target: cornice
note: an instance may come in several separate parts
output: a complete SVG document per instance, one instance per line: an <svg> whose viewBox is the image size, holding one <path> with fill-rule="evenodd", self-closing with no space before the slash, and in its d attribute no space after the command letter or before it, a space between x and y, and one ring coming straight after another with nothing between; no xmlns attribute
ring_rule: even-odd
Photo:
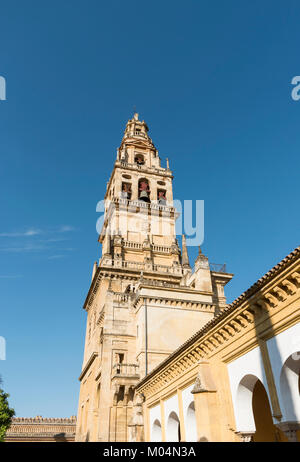
<svg viewBox="0 0 300 462"><path fill-rule="evenodd" d="M95 273L92 281L87 295L85 301L83 305L83 309L86 309L92 304L94 297L97 292L99 285L100 281L100 277L101 267L100 269L99 265Z"/></svg>
<svg viewBox="0 0 300 462"><path fill-rule="evenodd" d="M142 306L145 299L148 300L149 304L154 305L160 305L158 306L164 305L167 307L172 308L189 309L195 311L213 312L216 308L214 304L209 302L201 302L193 300L181 300L167 297L159 295L139 295L136 301L134 302L133 307L137 310Z"/></svg>
<svg viewBox="0 0 300 462"><path fill-rule="evenodd" d="M80 381L82 381L83 378L96 357L98 356L98 354L97 352L93 352L90 356L83 369L78 379Z"/></svg>

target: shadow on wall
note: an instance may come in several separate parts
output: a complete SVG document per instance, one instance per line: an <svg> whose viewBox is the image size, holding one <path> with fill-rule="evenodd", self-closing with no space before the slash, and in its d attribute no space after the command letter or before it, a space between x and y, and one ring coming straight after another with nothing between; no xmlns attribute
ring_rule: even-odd
<svg viewBox="0 0 300 462"><path fill-rule="evenodd" d="M63 432L61 433L55 434L54 436L55 442L67 442L66 434Z"/></svg>

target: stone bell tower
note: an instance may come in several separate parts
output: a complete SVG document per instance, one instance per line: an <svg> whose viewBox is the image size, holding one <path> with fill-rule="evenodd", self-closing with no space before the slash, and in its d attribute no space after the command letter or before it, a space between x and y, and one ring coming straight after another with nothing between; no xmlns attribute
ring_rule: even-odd
<svg viewBox="0 0 300 462"><path fill-rule="evenodd" d="M214 268L211 272L208 259L202 255L197 260L205 258L205 265L196 265L195 272L191 271L184 237L182 254L176 238L175 225L178 214L173 206L172 174L168 161L166 167L162 167L158 152L148 134L148 125L135 114L127 123L123 137L106 191L104 220L99 240L102 245L102 254L100 260L94 264L91 284L84 306L87 313L86 339L82 371L79 378L81 382L76 435L76 441L126 441L134 439L134 435L141 432L140 397L134 397L134 387L140 380L226 305L223 287L233 276Z"/></svg>

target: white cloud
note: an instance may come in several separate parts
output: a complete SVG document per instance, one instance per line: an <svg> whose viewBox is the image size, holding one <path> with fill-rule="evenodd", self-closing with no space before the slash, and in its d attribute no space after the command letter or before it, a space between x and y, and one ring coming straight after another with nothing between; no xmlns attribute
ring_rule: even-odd
<svg viewBox="0 0 300 462"><path fill-rule="evenodd" d="M41 234L42 232L41 230L37 229L28 229L27 231L21 232L16 232L0 233L0 237L29 237Z"/></svg>
<svg viewBox="0 0 300 462"><path fill-rule="evenodd" d="M61 226L58 232L63 232L61 233L73 231L76 229L74 227L67 225L63 225L65 226Z"/></svg>
<svg viewBox="0 0 300 462"><path fill-rule="evenodd" d="M76 230L77 229L70 225L63 225L55 229L43 230L35 228L30 228L25 231L21 231L5 232L0 233L0 237L32 237L37 235L53 233L64 233L71 232Z"/></svg>
<svg viewBox="0 0 300 462"><path fill-rule="evenodd" d="M49 256L48 259L58 259L63 258L66 256L64 255L51 255L53 256Z"/></svg>
<svg viewBox="0 0 300 462"><path fill-rule="evenodd" d="M4 247L0 248L0 252L24 252L35 251L39 251L47 249L47 247L43 245L30 244L28 245L22 246L8 247Z"/></svg>

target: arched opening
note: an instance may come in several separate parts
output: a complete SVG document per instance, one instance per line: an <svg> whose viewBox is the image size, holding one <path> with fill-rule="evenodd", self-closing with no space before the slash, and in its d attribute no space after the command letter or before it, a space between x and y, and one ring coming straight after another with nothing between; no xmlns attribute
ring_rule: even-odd
<svg viewBox="0 0 300 462"><path fill-rule="evenodd" d="M173 410L170 414L167 421L166 433L166 437L168 442L180 442L181 440L180 422L177 414Z"/></svg>
<svg viewBox="0 0 300 462"><path fill-rule="evenodd" d="M135 163L139 166L140 166L144 165L145 162L144 157L142 154L136 154L134 160Z"/></svg>
<svg viewBox="0 0 300 462"><path fill-rule="evenodd" d="M166 205L166 191L162 189L158 189L157 192L157 197L158 203L162 205Z"/></svg>
<svg viewBox="0 0 300 462"><path fill-rule="evenodd" d="M144 179L140 179L138 185L138 196L139 200L150 203L150 192L149 183L147 179L143 178Z"/></svg>
<svg viewBox="0 0 300 462"><path fill-rule="evenodd" d="M128 396L128 400L127 404L128 406L132 406L133 405L134 395L134 391L132 387L129 388Z"/></svg>
<svg viewBox="0 0 300 462"><path fill-rule="evenodd" d="M131 198L131 183L123 182L122 181L122 185L121 198L122 198L130 200Z"/></svg>
<svg viewBox="0 0 300 462"><path fill-rule="evenodd" d="M253 442L273 442L278 441L277 433L280 431L274 426L269 400L265 388L259 379L257 381L253 390L252 402L253 412L256 430L253 436Z"/></svg>
<svg viewBox="0 0 300 462"><path fill-rule="evenodd" d="M209 440L204 436L203 436L199 438L198 442L208 442Z"/></svg>
<svg viewBox="0 0 300 462"><path fill-rule="evenodd" d="M269 442L282 441L284 440L284 436L280 430L274 425L269 401L267 393L263 384L256 376L249 374L244 377L238 386L236 407L237 417L237 428L239 433L252 434L252 441L257 442Z"/></svg>
<svg viewBox="0 0 300 462"><path fill-rule="evenodd" d="M296 352L291 355L288 358L285 362L282 368L280 376L280 390L284 416L285 421L300 421L300 352Z"/></svg>
<svg viewBox="0 0 300 462"><path fill-rule="evenodd" d="M238 386L236 400L236 411L237 427L238 431L242 433L255 432L255 423L252 408L252 402L253 390L256 383L259 379L255 376L251 374L248 374L241 380Z"/></svg>
<svg viewBox="0 0 300 462"><path fill-rule="evenodd" d="M117 404L122 403L123 403L125 394L125 386L120 386L118 391L117 398Z"/></svg>
<svg viewBox="0 0 300 462"><path fill-rule="evenodd" d="M185 427L186 433L186 441L191 442L196 442L197 440L197 426L196 422L195 405L194 401L192 401L188 407L186 415L186 423Z"/></svg>
<svg viewBox="0 0 300 462"><path fill-rule="evenodd" d="M153 424L152 427L151 438L151 442L161 442L162 440L162 432L160 420L156 419Z"/></svg>

